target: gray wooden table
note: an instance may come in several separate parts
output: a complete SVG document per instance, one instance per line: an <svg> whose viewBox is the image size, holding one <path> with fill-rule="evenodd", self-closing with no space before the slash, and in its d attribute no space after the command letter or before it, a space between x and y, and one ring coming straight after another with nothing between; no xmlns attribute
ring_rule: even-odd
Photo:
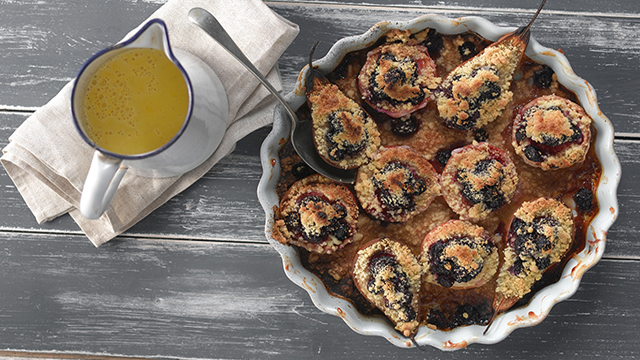
<svg viewBox="0 0 640 360"><path fill-rule="evenodd" d="M571 299L556 305L540 325L515 331L505 341L492 346L476 344L452 353L429 348L424 352L395 347L382 338L359 335L349 329L340 318L324 314L315 308L304 290L292 284L284 275L279 255L268 245L263 230L264 216L255 192L261 172L258 146L271 129L259 129L239 143L237 149L192 186L118 238L95 249L68 215L38 226L4 169L0 171L0 358L94 358L302 359L306 358L351 359L403 358L408 359L559 358L639 358L640 247L637 216L640 209L640 81L640 4L635 0L549 0L532 33L546 47L563 49L575 72L595 87L602 110L612 121L617 132L615 147L624 169L619 191L620 216L609 232L605 257L585 275L579 290ZM84 59L121 38L162 5L162 1L0 0L0 146L4 147L10 134L37 108L43 105L74 77ZM338 38L362 32L380 20L406 20L431 11L450 17L480 15L500 25L518 26L529 18L538 1L527 0L441 1L398 0L391 6L387 0L339 1L268 1L270 8L300 26L300 34L279 61L286 91L290 91L313 41L323 41L317 53L322 55Z"/></svg>

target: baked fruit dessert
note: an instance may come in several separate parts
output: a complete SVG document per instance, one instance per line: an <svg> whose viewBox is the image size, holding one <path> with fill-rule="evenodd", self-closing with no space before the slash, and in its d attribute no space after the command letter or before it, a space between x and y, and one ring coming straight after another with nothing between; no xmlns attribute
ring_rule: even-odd
<svg viewBox="0 0 640 360"><path fill-rule="evenodd" d="M516 301L531 291L533 284L541 278L544 271L552 265L560 261L572 244L574 232L574 226L571 209L558 200L549 198L539 198L532 201L524 202L514 214L506 236L506 246L503 252L504 261L500 269L496 287L497 301L508 303L503 305L497 304L496 310L510 307Z"/></svg>
<svg viewBox="0 0 640 360"><path fill-rule="evenodd" d="M410 337L414 335L419 325L419 294L421 278L421 268L416 258L408 246L385 237L370 242L357 252L354 262L352 274L354 282L361 294L385 314L387 318L393 322L396 329L405 336Z"/></svg>
<svg viewBox="0 0 640 360"><path fill-rule="evenodd" d="M591 135L590 125L592 121L581 106L567 99L554 95L548 95L536 98L523 107L514 120L513 127L513 146L516 153L528 164L545 170L565 168L584 161L590 145Z"/></svg>
<svg viewBox="0 0 640 360"><path fill-rule="evenodd" d="M290 244L302 247L311 252L330 254L342 248L353 240L357 228L358 206L356 200L350 190L343 184L317 174L312 175L294 183L281 200L279 208L281 220L276 221L271 235L277 240L285 244Z"/></svg>
<svg viewBox="0 0 640 360"><path fill-rule="evenodd" d="M489 325L494 317L516 306L525 306L538 291L548 292L548 285L558 281L568 261L587 248L590 227L593 219L602 212L597 193L604 169L593 146L597 134L590 123L563 122L563 116L573 122L570 103L580 104L578 96L563 86L551 68L522 54L528 38L528 28L522 28L494 44L474 32L447 34L428 28L414 32L390 30L384 22L378 29L386 34L340 56L332 70L308 83L319 89L329 83L362 108L375 122L380 142L358 169L357 183L344 185L350 192L342 196L358 208L348 223L353 225L353 241L345 245L335 243L329 252L308 246L309 240L294 243L279 236L278 241L295 246L302 267L324 284L329 296L347 300L364 317L385 315L399 332L413 340L418 327L446 331L469 325ZM436 101L416 101L405 109L412 112L395 117L383 106L368 101L361 77L374 55L379 56L373 66L387 75L375 75L384 81L408 78L413 65L401 64L399 53L411 46L425 47L435 66L434 79L451 73L461 75L450 83L451 91L472 91L456 100L455 106L475 105L466 114L469 121L447 124ZM531 165L517 153L518 142L539 146L528 139L549 145L551 129L559 129L557 153L586 143L584 159L553 171ZM280 199L289 198L292 185L312 171L300 165L300 159L291 146L278 143L281 171L276 190ZM282 204L275 212L276 234L297 232L295 216ZM296 111L303 121L312 119L315 105L310 100ZM446 86L433 89L427 86L432 96L445 92ZM557 104L545 108L539 99L553 99ZM530 110L515 122L515 117L527 106ZM460 72L466 65L476 64L464 74Z"/></svg>
<svg viewBox="0 0 640 360"><path fill-rule="evenodd" d="M490 281L496 272L499 262L498 249L487 231L483 228L466 221L456 220L450 220L429 232L423 241L420 257L420 261L423 267L423 274L425 281L454 289L468 289L481 286Z"/></svg>
<svg viewBox="0 0 640 360"><path fill-rule="evenodd" d="M312 66L311 60L313 49L310 56L309 69L307 79L306 97L311 113L313 140L319 155L328 163L336 167L346 169L352 169L368 162L371 155L380 145L379 133L376 124L360 105L345 95L336 85L331 82Z"/></svg>
<svg viewBox="0 0 640 360"><path fill-rule="evenodd" d="M537 12L529 25L503 37L496 42L487 47L480 53L461 64L449 73L441 84L439 90L435 92L435 96L439 114L447 127L462 130L473 130L478 129L493 121L500 116L514 95L510 90L512 78L526 50L530 37L530 27L537 16Z"/></svg>
<svg viewBox="0 0 640 360"><path fill-rule="evenodd" d="M360 204L365 211L375 218L383 221L394 222L404 222L427 209L435 197L440 195L439 176L429 161L409 147L405 146L393 146L395 147L382 148L373 154L371 162L358 168L356 182L354 187Z"/></svg>
<svg viewBox="0 0 640 360"><path fill-rule="evenodd" d="M484 219L491 213L511 201L518 185L518 175L514 164L508 154L504 150L485 142L475 143L453 150L441 176L442 193L446 201L453 211L460 215L460 219L476 221Z"/></svg>
<svg viewBox="0 0 640 360"><path fill-rule="evenodd" d="M419 45L414 41L408 41L410 32L402 32L395 30L388 36L392 41L397 38L397 42L386 43L373 49L369 52L358 77L358 83L363 100L380 113L384 113L394 118L400 118L408 115L426 106L431 97L431 93L439 84L440 78L436 77L435 65L425 46Z"/></svg>

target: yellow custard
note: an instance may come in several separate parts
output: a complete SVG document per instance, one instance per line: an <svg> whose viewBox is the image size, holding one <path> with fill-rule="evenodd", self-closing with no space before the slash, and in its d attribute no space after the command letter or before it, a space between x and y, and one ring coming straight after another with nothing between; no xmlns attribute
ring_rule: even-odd
<svg viewBox="0 0 640 360"><path fill-rule="evenodd" d="M170 141L182 127L188 113L189 97L186 82L180 70L160 50L147 48L131 48L124 51L105 62L92 77L85 96L84 109L84 119L81 124L85 132L95 144L104 149L118 154L127 155L143 154L156 149Z"/></svg>

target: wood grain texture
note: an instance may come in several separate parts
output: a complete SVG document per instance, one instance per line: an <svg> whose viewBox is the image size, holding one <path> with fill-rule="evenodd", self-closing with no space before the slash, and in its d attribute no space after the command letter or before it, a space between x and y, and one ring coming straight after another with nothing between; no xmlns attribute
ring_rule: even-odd
<svg viewBox="0 0 640 360"><path fill-rule="evenodd" d="M124 234L125 236L181 239L224 240L238 242L266 242L264 231L264 213L257 199L256 190L261 173L259 149L255 144L260 144L271 129L263 127L239 142L236 151L217 164L202 178L137 224ZM620 216L609 232L605 256L640 259L640 243L635 239L640 227L636 221L640 206L636 184L640 183L640 161L637 156L640 151L640 141L630 140L616 140L615 147L623 168L623 177L619 188ZM79 228L67 215L41 225L37 224L5 171L0 170L0 187L4 190L0 203L6 215L0 217L0 230L74 233L80 234ZM4 146L6 139L16 126L24 119L24 115L0 114L0 146Z"/></svg>
<svg viewBox="0 0 640 360"><path fill-rule="evenodd" d="M361 6L368 7L375 6L395 8L399 7L416 9L458 9L462 11L488 11L492 12L505 11L513 12L526 10L535 11L538 7L541 1L535 0L483 0L482 2L471 0L443 1L435 0L396 0L392 1L382 0L369 0L365 1L351 0L269 0L268 3L304 3L324 6L340 4L352 7ZM544 7L544 12L563 12L605 14L615 16L638 16L639 5L633 1L623 0L614 0L605 2L598 0L583 0L578 3L572 0L553 0L546 3Z"/></svg>
<svg viewBox="0 0 640 360"><path fill-rule="evenodd" d="M383 359L387 358L438 359L472 358L476 359L521 358L524 353L530 358L546 359L559 357L573 359L605 357L609 359L640 357L640 349L623 334L636 334L640 315L635 309L636 284L640 279L640 262L604 260L587 273L578 292L569 300L558 304L540 325L517 330L501 343L491 346L476 344L453 354L426 347L426 352L397 348L381 338L359 335L348 328L340 318L322 313L311 303L305 291L290 283L284 275L278 254L268 245L182 241L138 240L115 241L97 249L80 236L0 233L0 272L4 274L0 294L0 341L4 350L48 351L162 358L271 359Z"/></svg>
<svg viewBox="0 0 640 360"><path fill-rule="evenodd" d="M255 195L261 171L258 146L269 132L269 128L260 129L241 141L235 151L212 169L204 177L115 240L95 249L68 215L38 226L5 171L0 172L0 358L72 358L118 356L164 359L384 359L391 358L424 359L566 358L571 359L630 359L639 357L637 300L640 277L640 246L637 240L640 205L640 117L638 113L639 82L634 78L640 58L640 8L636 1L550 0L533 30L533 36L545 46L563 49L577 74L588 80L596 88L601 108L621 135L614 145L624 170L619 190L620 216L609 232L604 259L586 273L578 292L569 300L556 305L540 325L515 331L504 341L492 346L476 344L454 353L427 348L425 352L397 348L381 338L355 334L340 318L322 313L312 304L306 292L286 279L279 255L267 244L264 233L264 214ZM37 108L44 104L69 82L87 57L120 39L163 4L164 0L110 0L95 2L76 0L0 0L0 146L4 147L10 134ZM449 17L480 15L500 25L517 26L527 22L538 1L518 0L454 1L398 0L391 4L384 0L352 1L279 0L266 2L275 12L300 25L301 32L280 61L285 91L290 91L314 41L323 41L316 55L321 57L338 38L363 32L380 20L407 20L431 11Z"/></svg>

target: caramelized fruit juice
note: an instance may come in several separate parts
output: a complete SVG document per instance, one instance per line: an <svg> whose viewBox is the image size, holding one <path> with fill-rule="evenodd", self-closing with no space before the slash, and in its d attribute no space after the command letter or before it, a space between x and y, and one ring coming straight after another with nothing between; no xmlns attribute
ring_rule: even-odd
<svg viewBox="0 0 640 360"><path fill-rule="evenodd" d="M189 97L186 83L182 73L160 50L147 48L134 48L126 50L110 59L101 66L92 78L85 95L83 129L98 147L122 155L132 155L141 154L157 149L171 140L181 128L186 118L189 104Z"/></svg>

